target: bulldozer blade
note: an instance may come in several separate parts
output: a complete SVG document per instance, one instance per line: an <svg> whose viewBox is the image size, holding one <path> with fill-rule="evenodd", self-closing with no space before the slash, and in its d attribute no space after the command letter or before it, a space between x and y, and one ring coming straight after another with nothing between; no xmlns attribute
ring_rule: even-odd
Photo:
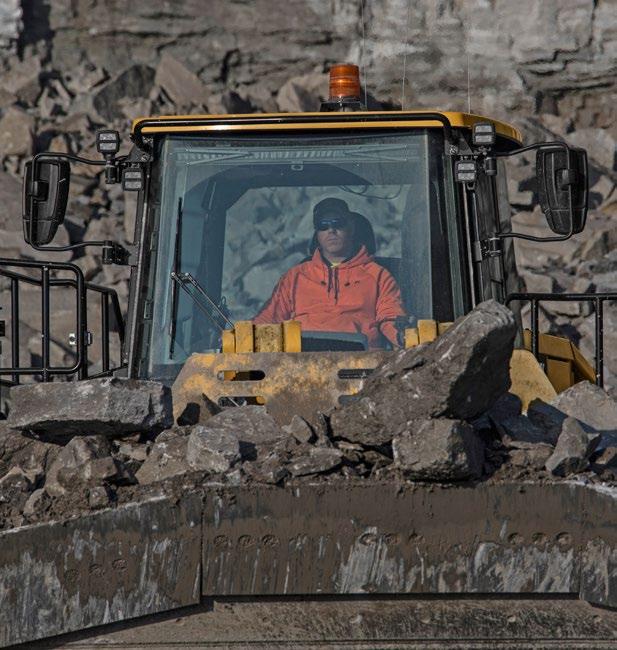
<svg viewBox="0 0 617 650"><path fill-rule="evenodd" d="M582 594L591 602L617 607L617 584L608 584L615 561L616 535L611 524L616 493L604 494L577 484L535 484L513 483L462 487L382 483L351 485L343 484L299 485L291 490L263 487L225 492L206 502L203 527L203 594L210 596L241 596L299 594L519 593Z"/></svg>
<svg viewBox="0 0 617 650"><path fill-rule="evenodd" d="M352 611L344 602L382 602L383 616L400 610L402 617L413 615L412 599L424 613L419 601L436 599L458 603L462 637L474 632L466 623L477 614L464 615L466 600L478 600L478 612L490 614L495 599L495 620L527 621L545 639L561 638L564 630L583 647L603 647L598 639L617 638L617 612L606 608L617 608L617 530L614 524L617 488L575 481L448 484L325 481L301 482L283 487L261 485L230 487L219 483L196 485L194 493L182 500L162 499L137 503L74 519L8 531L0 535L0 610L3 614L0 642L3 646L147 615L134 625L159 622L161 613L201 602L195 610L177 611L180 619L217 602L255 604L254 610L279 602L281 611L297 602L316 601L326 599L331 610ZM324 646L329 634L345 639L345 619L338 623L323 611L306 630L307 647ZM424 633L427 639L438 639L443 627L411 627L404 621L398 625L394 641L377 625L378 647L415 647L402 641ZM216 634L231 636L218 625L225 617L225 606L219 618L197 637L189 637L190 625L175 634L219 648ZM279 620L280 628L266 626L255 633L270 648L269 635L290 639L295 633L290 619ZM597 637L582 622L591 605L599 605ZM476 627L485 644L455 647L509 647L490 643L490 630ZM301 621L310 618L309 608L294 614ZM449 639L456 638L455 628L448 628ZM506 634L497 626L494 635ZM599 642L585 645L590 637ZM240 640L243 630L233 632Z"/></svg>
<svg viewBox="0 0 617 650"><path fill-rule="evenodd" d="M181 607L199 602L200 532L201 498L190 496L179 500L161 498L60 522L33 525L0 533L0 643L1 647Z"/></svg>

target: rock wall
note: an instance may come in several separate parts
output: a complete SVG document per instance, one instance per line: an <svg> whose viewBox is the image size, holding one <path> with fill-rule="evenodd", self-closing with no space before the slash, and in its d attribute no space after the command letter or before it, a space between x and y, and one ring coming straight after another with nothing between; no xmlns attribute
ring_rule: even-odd
<svg viewBox="0 0 617 650"><path fill-rule="evenodd" d="M292 0L214 1L180 0L171 2L92 0L6 0L0 8L0 107L0 256L36 256L21 240L20 177L24 162L32 153L48 149L93 155L94 131L102 126L116 128L127 137L131 119L141 115L193 111L214 113L316 109L327 90L326 70L331 63L350 60L361 64L369 105L435 107L483 112L516 123L529 140L559 136L589 149L592 163L592 209L587 233L562 246L516 244L520 268L530 289L614 289L617 283L615 215L617 211L615 148L617 133L617 2L613 0L522 0L516 4L502 0ZM68 219L56 243L76 242L86 237L129 239L134 222L119 186L105 186L92 168L74 168ZM511 169L510 192L519 227L533 232L542 222L530 177L531 161L521 161ZM589 355L593 323L585 308L557 306L542 313L547 328L571 332ZM90 280L114 286L126 300L126 275L122 269L103 268L98 254L77 252L74 258ZM617 309L607 308L607 360L611 373L617 370L617 350L609 324L617 322ZM36 355L39 345L34 330L23 355ZM71 351L60 338L55 352L59 361ZM0 284L0 305L7 305L6 287ZM35 303L24 311L34 320L37 308Z"/></svg>

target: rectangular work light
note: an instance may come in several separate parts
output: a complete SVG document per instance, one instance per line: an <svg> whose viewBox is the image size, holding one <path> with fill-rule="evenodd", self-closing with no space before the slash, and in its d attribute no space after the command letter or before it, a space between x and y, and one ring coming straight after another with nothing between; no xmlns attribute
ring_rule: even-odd
<svg viewBox="0 0 617 650"><path fill-rule="evenodd" d="M123 170L122 177L122 188L126 191L139 191L143 189L144 183L144 177L143 170L139 167L128 167Z"/></svg>
<svg viewBox="0 0 617 650"><path fill-rule="evenodd" d="M114 156L119 151L120 145L120 136L118 132L113 130L99 130L96 134L96 147L98 152L105 156Z"/></svg>
<svg viewBox="0 0 617 650"><path fill-rule="evenodd" d="M495 144L496 138L494 123L477 123L473 125L472 138L473 145L478 146L491 146Z"/></svg>
<svg viewBox="0 0 617 650"><path fill-rule="evenodd" d="M476 180L477 168L475 160L460 160L455 163L455 180L460 183L467 182L473 182Z"/></svg>

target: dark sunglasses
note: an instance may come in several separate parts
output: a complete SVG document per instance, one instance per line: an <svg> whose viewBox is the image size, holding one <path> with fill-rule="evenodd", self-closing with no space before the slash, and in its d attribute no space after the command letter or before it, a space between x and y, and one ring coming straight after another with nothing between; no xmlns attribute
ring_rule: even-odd
<svg viewBox="0 0 617 650"><path fill-rule="evenodd" d="M325 231L331 229L336 229L340 230L346 228L349 224L349 220L345 217L333 217L329 218L320 218L316 224L316 230L321 231Z"/></svg>

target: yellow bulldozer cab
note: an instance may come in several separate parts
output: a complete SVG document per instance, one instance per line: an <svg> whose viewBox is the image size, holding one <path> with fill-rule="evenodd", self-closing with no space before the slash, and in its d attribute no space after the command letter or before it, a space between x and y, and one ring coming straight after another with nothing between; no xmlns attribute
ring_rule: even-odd
<svg viewBox="0 0 617 650"><path fill-rule="evenodd" d="M139 343L143 351L142 374L176 382L177 408L204 393L215 400L238 399L270 404L273 410L289 408L289 392L303 392L332 402L357 391L363 378L393 346L411 347L432 340L471 307L464 281L464 238L443 124L457 134L469 133L476 123L491 123L495 129L498 149L514 149L522 143L521 133L509 124L465 112L395 111L390 112L355 112L343 120L326 113L206 116L161 116L135 119L133 137L151 138L155 160L150 196L155 208L151 239L150 287L151 319L144 324ZM315 250L314 207L326 197L344 201L366 223L361 241L377 264L388 272L400 289L403 316L398 324L398 341L361 339L364 332L353 315L340 327L307 327L302 309L290 309L272 322L253 322L289 271L310 260ZM553 339L542 338L542 366L525 350L516 351L512 364L513 389L526 404L535 397L547 398L593 372L577 350L564 339L562 347ZM331 278L320 281L329 300ZM299 352L322 351L321 356L303 358ZM351 291L349 275L342 291Z"/></svg>

